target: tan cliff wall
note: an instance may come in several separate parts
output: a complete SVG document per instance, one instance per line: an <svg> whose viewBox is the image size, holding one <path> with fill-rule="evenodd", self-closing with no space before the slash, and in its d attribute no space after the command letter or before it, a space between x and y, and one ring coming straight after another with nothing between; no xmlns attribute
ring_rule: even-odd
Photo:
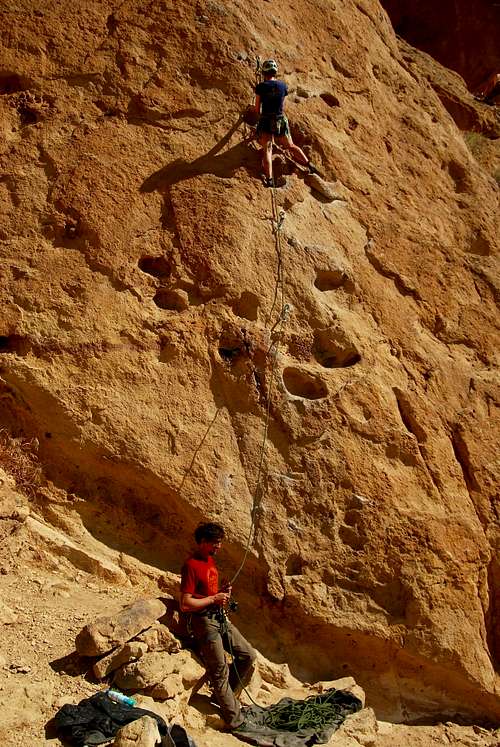
<svg viewBox="0 0 500 747"><path fill-rule="evenodd" d="M400 721L458 712L471 717L499 719L500 634L497 429L498 425L498 184L475 160L424 73L404 57L385 13L377 2L254 4L230 3L54 3L5 14L0 72L2 313L0 335L1 426L13 434L36 439L46 484L38 493L47 518L76 537L82 525L115 550L177 573L197 522L202 518L224 521L229 537L224 571L230 576L240 562L248 533L268 398L270 415L262 508L257 517L255 543L236 589L242 606L241 625L266 655L289 663L293 673L308 680L353 673L380 714ZM269 329L277 269L269 193L260 186L258 153L235 123L250 98L254 55L276 55L292 91L287 105L297 141L309 149L343 198L328 202L292 172L277 197L286 214L283 226L284 295L292 310L277 359L273 387Z"/></svg>

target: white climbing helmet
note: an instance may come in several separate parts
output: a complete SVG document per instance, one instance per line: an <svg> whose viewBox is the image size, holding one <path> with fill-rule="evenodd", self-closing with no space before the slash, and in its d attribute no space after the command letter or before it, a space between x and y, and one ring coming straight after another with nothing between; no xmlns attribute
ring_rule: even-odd
<svg viewBox="0 0 500 747"><path fill-rule="evenodd" d="M271 72L276 74L278 71L278 67L277 62L273 59L268 59L263 62L262 67L262 71L265 73L271 73Z"/></svg>

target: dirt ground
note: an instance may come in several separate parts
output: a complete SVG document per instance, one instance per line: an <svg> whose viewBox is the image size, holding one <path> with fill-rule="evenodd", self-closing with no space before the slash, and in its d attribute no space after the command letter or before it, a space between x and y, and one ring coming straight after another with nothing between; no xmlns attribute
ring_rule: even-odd
<svg viewBox="0 0 500 747"><path fill-rule="evenodd" d="M8 543L4 542L0 562L0 710L0 739L4 747L37 747L60 744L51 727L52 716L64 703L75 703L103 688L103 683L96 682L89 670L94 660L78 657L74 649L75 636L84 625L97 617L119 609L141 595L153 593L152 583L146 579L142 586L118 587L71 567L65 559L52 558L53 569L46 568L49 556L39 548L25 548L18 557L10 553ZM500 735L477 726L460 726L452 723L427 726L405 726L373 721L369 709L363 719L353 716L329 743L334 747L356 747L360 745L383 747L427 747L433 745L462 745L466 747L498 747ZM200 747L227 747L242 743L234 737L209 726L218 724L217 710L201 706L205 714L191 708L185 724ZM155 710L167 716L168 709L158 703ZM26 559L26 553L32 553L32 560Z"/></svg>

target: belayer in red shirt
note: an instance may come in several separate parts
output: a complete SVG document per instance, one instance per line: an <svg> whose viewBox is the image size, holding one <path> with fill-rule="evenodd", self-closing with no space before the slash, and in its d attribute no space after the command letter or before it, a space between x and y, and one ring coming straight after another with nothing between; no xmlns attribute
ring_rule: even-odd
<svg viewBox="0 0 500 747"><path fill-rule="evenodd" d="M188 613L191 632L197 643L211 682L214 695L220 706L223 718L229 728L234 730L245 722L236 695L250 678L256 656L256 652L227 617L226 609L229 604L231 596L231 587L227 586L220 591L217 568L213 558L220 549L224 538L224 528L216 523L202 523L196 529L194 535L197 547L193 555L186 560L181 572L181 585L180 608L183 613ZM231 652L234 660L229 668L225 656L225 650Z"/></svg>
<svg viewBox="0 0 500 747"><path fill-rule="evenodd" d="M289 151L293 159L307 167L311 174L318 172L301 148L294 144L290 131L288 120L284 112L285 98L288 94L288 87L284 81L277 79L278 65L274 59L264 61L262 65L263 80L255 87L255 112L259 117L256 132L257 139L262 148L262 164L265 180L265 187L275 187L272 174L272 149L274 138L280 147Z"/></svg>

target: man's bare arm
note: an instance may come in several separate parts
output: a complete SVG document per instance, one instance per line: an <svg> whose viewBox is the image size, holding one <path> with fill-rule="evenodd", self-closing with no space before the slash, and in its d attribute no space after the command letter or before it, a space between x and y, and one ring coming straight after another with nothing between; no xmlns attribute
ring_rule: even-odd
<svg viewBox="0 0 500 747"><path fill-rule="evenodd" d="M217 594L201 598L197 598L189 593L185 593L181 594L180 603L180 608L182 612L199 612L209 606L214 605L225 606L228 602L230 597L230 593L218 592Z"/></svg>
<svg viewBox="0 0 500 747"><path fill-rule="evenodd" d="M254 108L256 113L256 114L260 115L261 105L261 99L259 95L256 95Z"/></svg>

